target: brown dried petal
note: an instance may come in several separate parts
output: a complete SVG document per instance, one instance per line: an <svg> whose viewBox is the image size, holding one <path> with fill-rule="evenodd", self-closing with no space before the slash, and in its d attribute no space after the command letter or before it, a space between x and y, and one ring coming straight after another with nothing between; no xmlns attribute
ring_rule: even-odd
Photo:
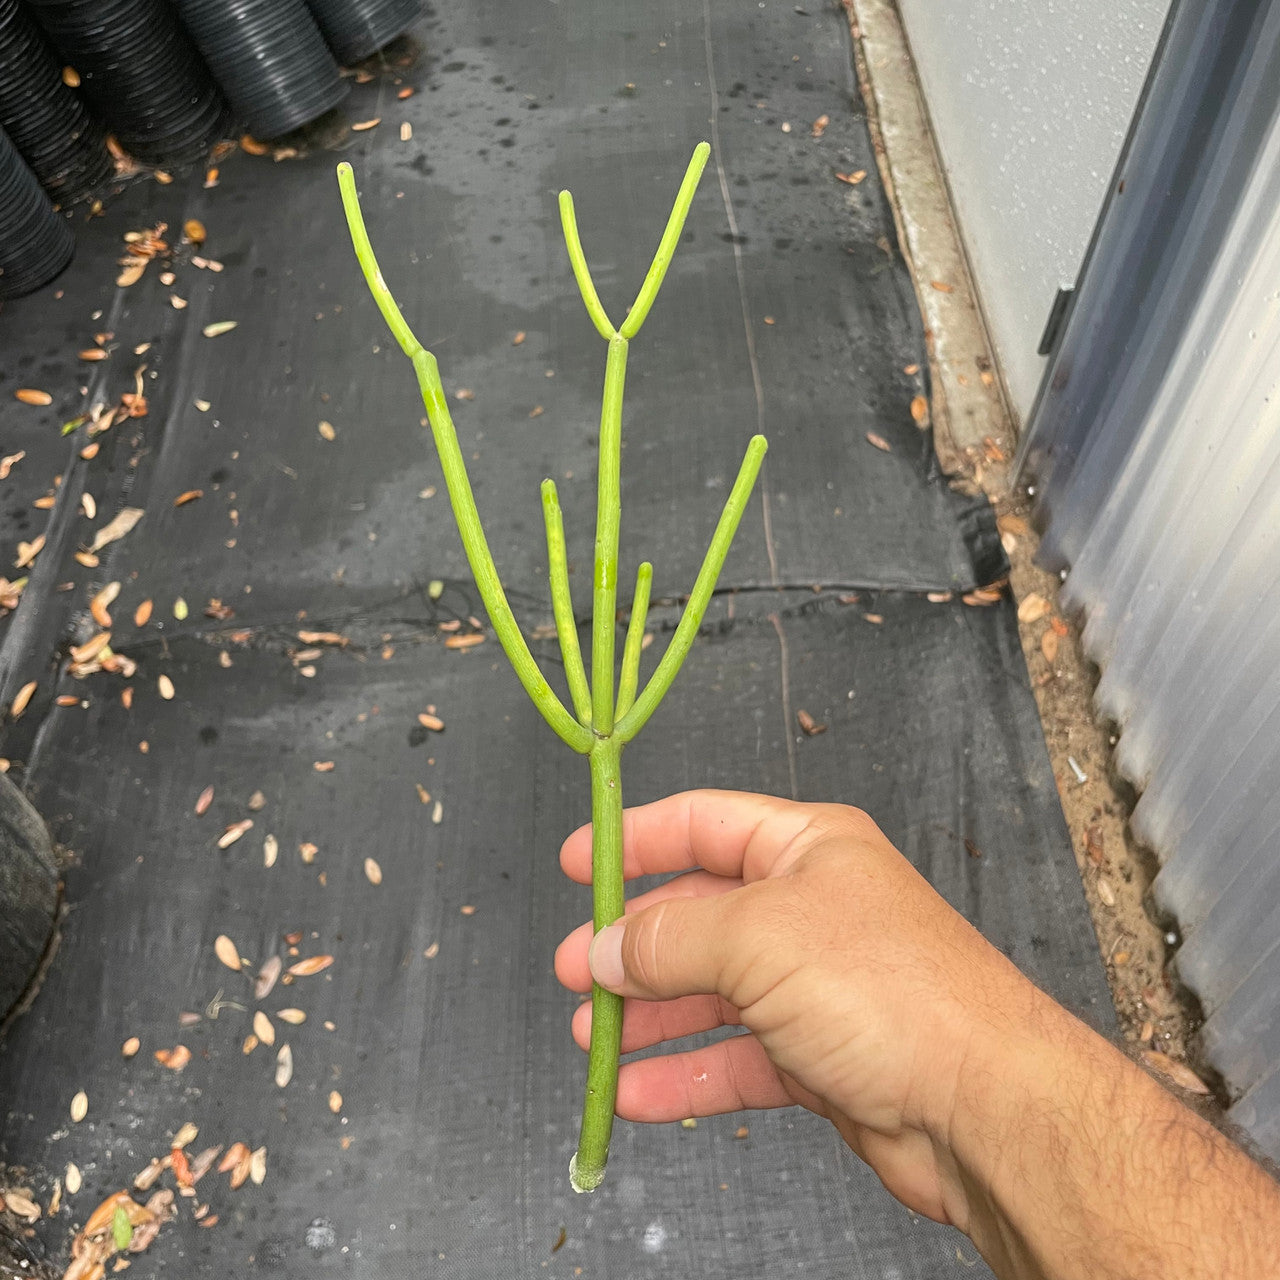
<svg viewBox="0 0 1280 1280"><path fill-rule="evenodd" d="M299 961L288 968L287 972L294 976L311 976L318 973L331 966L334 961L333 955L315 955Z"/></svg>
<svg viewBox="0 0 1280 1280"><path fill-rule="evenodd" d="M283 963L279 955L273 955L264 962L255 981L254 992L255 999L264 999L274 987L280 976L283 968Z"/></svg>
<svg viewBox="0 0 1280 1280"><path fill-rule="evenodd" d="M242 964L240 955L234 942L227 935L218 935L215 941L215 952L219 960L227 967L238 973L242 971Z"/></svg>
<svg viewBox="0 0 1280 1280"><path fill-rule="evenodd" d="M278 1088L285 1088L292 1078L293 1070L293 1063L291 1050L288 1044L283 1044L277 1054L277 1063L275 1073L275 1082Z"/></svg>

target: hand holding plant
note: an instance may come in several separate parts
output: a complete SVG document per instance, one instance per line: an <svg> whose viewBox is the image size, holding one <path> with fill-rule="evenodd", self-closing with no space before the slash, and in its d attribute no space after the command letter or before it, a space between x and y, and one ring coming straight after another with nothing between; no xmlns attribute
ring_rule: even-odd
<svg viewBox="0 0 1280 1280"><path fill-rule="evenodd" d="M337 167L342 199L355 250L372 295L393 335L414 364L464 549L494 630L518 678L542 715L566 744L589 759L592 788L592 846L593 928L598 932L623 914L621 753L658 707L692 646L768 446L763 436L753 436L672 640L643 690L639 686L639 667L652 574L648 561L639 567L616 691L615 663L622 409L628 347L648 316L670 263L710 149L704 141L693 154L656 253L636 299L620 326L613 326L598 296L580 242L570 192L560 192L561 221L572 267L589 316L608 345L599 438L598 493L593 584L590 682L581 654L570 591L562 516L555 484L549 478L541 485L553 610L573 712L568 711L539 669L512 613L486 541L434 356L423 348L404 319L381 275L363 222L350 164ZM622 1025L622 998L595 985L592 992L592 1024L587 1086L578 1150L569 1168L575 1190L592 1191L603 1180L614 1116Z"/></svg>

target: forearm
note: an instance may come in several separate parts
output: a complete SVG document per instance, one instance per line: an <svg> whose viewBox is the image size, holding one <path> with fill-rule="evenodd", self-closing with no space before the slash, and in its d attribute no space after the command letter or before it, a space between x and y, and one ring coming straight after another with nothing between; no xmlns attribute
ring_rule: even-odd
<svg viewBox="0 0 1280 1280"><path fill-rule="evenodd" d="M1252 1280L1280 1276L1280 1189L1251 1159L1170 1095L1117 1050L1036 991L1019 1026L1010 1030L999 1054L978 1049L960 1098L949 1143L970 1216L966 1229L999 1276L1053 1280L1141 1280L1154 1276L1178 1276L1182 1280Z"/></svg>

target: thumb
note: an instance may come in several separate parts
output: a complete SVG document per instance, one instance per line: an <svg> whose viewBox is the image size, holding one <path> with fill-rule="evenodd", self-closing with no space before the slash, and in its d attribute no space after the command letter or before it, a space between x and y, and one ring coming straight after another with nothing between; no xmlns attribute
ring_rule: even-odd
<svg viewBox="0 0 1280 1280"><path fill-rule="evenodd" d="M588 955L592 976L600 986L617 994L649 1000L665 1000L693 994L725 994L719 990L735 931L728 927L726 904L728 895L706 898L672 898L630 915L595 934Z"/></svg>

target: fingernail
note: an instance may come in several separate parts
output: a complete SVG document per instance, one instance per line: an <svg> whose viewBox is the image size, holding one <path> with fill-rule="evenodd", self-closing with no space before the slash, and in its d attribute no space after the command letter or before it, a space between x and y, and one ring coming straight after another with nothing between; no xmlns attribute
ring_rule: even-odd
<svg viewBox="0 0 1280 1280"><path fill-rule="evenodd" d="M625 984L625 973L622 958L622 942L625 929L624 924L618 923L607 927L595 935L589 951L589 965L594 979L600 986L613 990Z"/></svg>

